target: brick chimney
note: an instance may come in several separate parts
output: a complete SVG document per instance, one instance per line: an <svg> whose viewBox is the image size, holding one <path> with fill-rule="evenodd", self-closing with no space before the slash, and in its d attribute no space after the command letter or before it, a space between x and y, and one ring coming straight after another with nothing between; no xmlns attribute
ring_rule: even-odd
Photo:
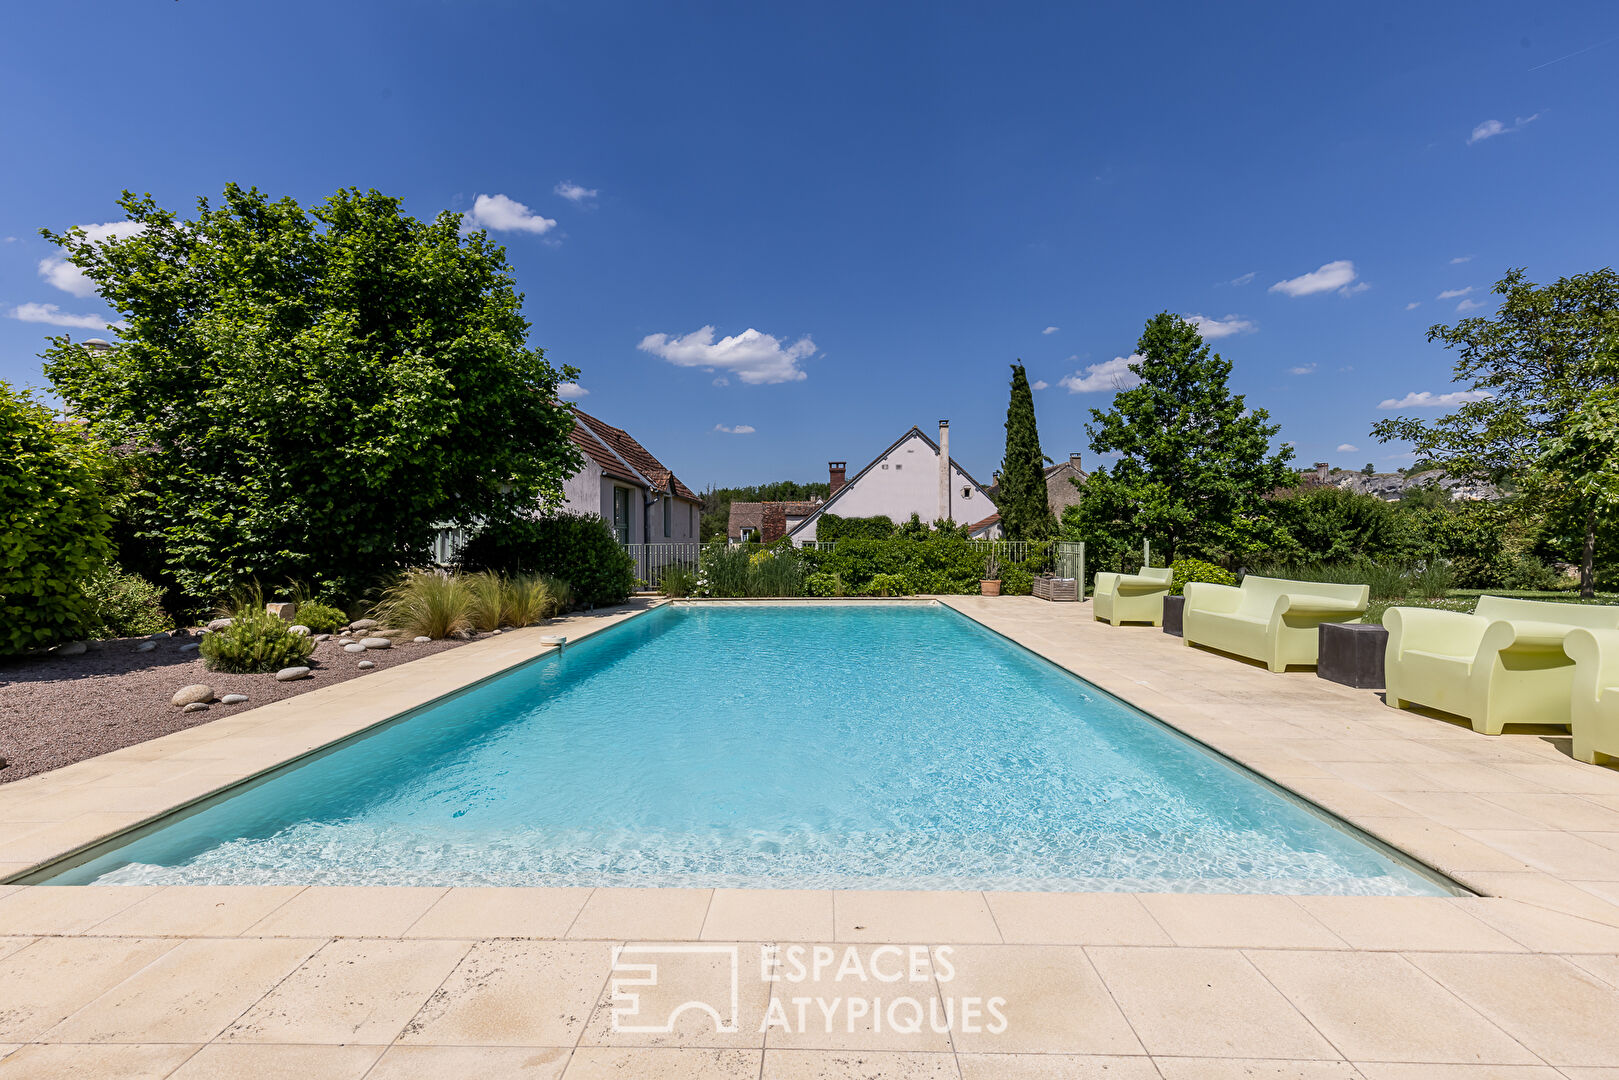
<svg viewBox="0 0 1619 1080"><path fill-rule="evenodd" d="M761 532L761 542L767 544L775 542L786 534L785 504L780 502L765 502L760 505L762 509Z"/></svg>
<svg viewBox="0 0 1619 1080"><path fill-rule="evenodd" d="M939 508L938 519L946 521L954 520L951 510L951 486L949 440L949 421L942 418L939 422Z"/></svg>
<svg viewBox="0 0 1619 1080"><path fill-rule="evenodd" d="M846 462L840 461L831 461L829 465L830 494L835 495L846 483Z"/></svg>

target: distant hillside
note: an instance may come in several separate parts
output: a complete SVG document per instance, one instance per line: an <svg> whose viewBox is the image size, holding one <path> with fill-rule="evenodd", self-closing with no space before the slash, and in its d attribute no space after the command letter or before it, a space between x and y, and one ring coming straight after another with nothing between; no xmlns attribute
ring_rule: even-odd
<svg viewBox="0 0 1619 1080"><path fill-rule="evenodd" d="M1333 486L1378 497L1386 501L1399 501L1408 490L1437 486L1454 499L1463 501L1496 500L1503 496L1495 486L1484 482L1453 478L1437 467L1407 474L1398 472L1366 474L1362 472L1318 466L1314 469L1300 470L1301 481L1307 486Z"/></svg>

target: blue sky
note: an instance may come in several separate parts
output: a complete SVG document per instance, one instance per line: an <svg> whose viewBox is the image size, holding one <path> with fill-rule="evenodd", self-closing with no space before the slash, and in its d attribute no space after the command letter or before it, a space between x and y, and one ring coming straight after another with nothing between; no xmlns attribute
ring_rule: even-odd
<svg viewBox="0 0 1619 1080"><path fill-rule="evenodd" d="M490 0L204 4L197 0L67 0L11 8L0 48L0 351L0 379L41 386L38 352L52 321L110 317L61 266L37 230L116 221L119 190L148 191L177 211L235 181L310 203L345 185L399 194L413 213L470 212L508 246L538 346L581 369L582 407L631 430L692 486L823 478L829 458L862 465L910 426L951 418L955 457L985 482L1000 458L1009 361L1028 363L1046 452L1089 451L1083 428L1150 315L1165 309L1212 320L1237 389L1273 414L1301 460L1391 468L1409 461L1367 437L1385 402L1450 393L1450 354L1424 340L1425 328L1481 300L1509 265L1540 281L1612 264L1619 238L1619 4L1593 3L1152 4L550 4Z"/></svg>

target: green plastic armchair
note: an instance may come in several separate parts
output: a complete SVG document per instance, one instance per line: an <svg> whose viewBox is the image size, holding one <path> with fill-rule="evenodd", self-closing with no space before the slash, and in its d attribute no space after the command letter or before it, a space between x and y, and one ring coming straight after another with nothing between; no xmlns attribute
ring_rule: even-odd
<svg viewBox="0 0 1619 1080"><path fill-rule="evenodd" d="M1564 642L1564 650L1574 663L1570 718L1574 757L1580 761L1596 764L1619 761L1619 630L1579 628L1570 632Z"/></svg>
<svg viewBox="0 0 1619 1080"><path fill-rule="evenodd" d="M1328 622L1358 622L1369 604L1369 586L1308 582L1269 578L1249 574L1238 588L1201 582L1189 583L1184 590L1183 641L1186 645L1200 645L1265 662L1271 672L1282 673L1289 665L1314 666L1318 663L1320 624Z"/></svg>
<svg viewBox="0 0 1619 1080"><path fill-rule="evenodd" d="M1164 598L1172 586L1173 571L1169 568L1144 567L1139 573L1131 575L1107 572L1098 573L1095 578L1093 596L1093 614L1096 619L1108 621L1115 627L1124 622L1147 622L1154 626L1162 626Z"/></svg>
<svg viewBox="0 0 1619 1080"><path fill-rule="evenodd" d="M1386 703L1398 709L1414 703L1467 718L1476 732L1498 736L1506 723L1569 725L1575 663L1565 651L1566 638L1578 627L1619 630L1619 606L1576 605L1484 595L1472 614L1403 607L1389 608L1382 620L1389 633L1385 662Z"/></svg>

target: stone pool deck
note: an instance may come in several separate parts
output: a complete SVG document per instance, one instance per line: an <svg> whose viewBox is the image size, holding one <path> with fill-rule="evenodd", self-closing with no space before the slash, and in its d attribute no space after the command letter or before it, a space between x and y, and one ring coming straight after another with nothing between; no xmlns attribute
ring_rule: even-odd
<svg viewBox="0 0 1619 1080"><path fill-rule="evenodd" d="M1574 763L1561 729L1480 736L1449 720L1386 709L1377 695L1204 652L1152 629L1094 623L1088 605L958 596L946 603L1459 880L1480 896L1422 898L828 891L246 887L0 887L0 1076L393 1078L406 1077L652 1077L1277 1078L1619 1080L1619 771ZM585 634L636 614L625 609L506 635L0 787L0 882L536 655L541 633ZM636 942L741 946L737 1033L724 1034L690 1011L666 1034L613 1029L612 947ZM760 943L829 944L868 972L900 955L889 943L937 947L902 982L761 977ZM793 1002L879 998L954 1012L947 1030L906 1031L839 1012L828 1030L813 1003L804 1023ZM660 988L640 988L642 1014L655 1015L714 985L723 950L664 953ZM999 997L1006 1030L962 1020L961 1002Z"/></svg>

